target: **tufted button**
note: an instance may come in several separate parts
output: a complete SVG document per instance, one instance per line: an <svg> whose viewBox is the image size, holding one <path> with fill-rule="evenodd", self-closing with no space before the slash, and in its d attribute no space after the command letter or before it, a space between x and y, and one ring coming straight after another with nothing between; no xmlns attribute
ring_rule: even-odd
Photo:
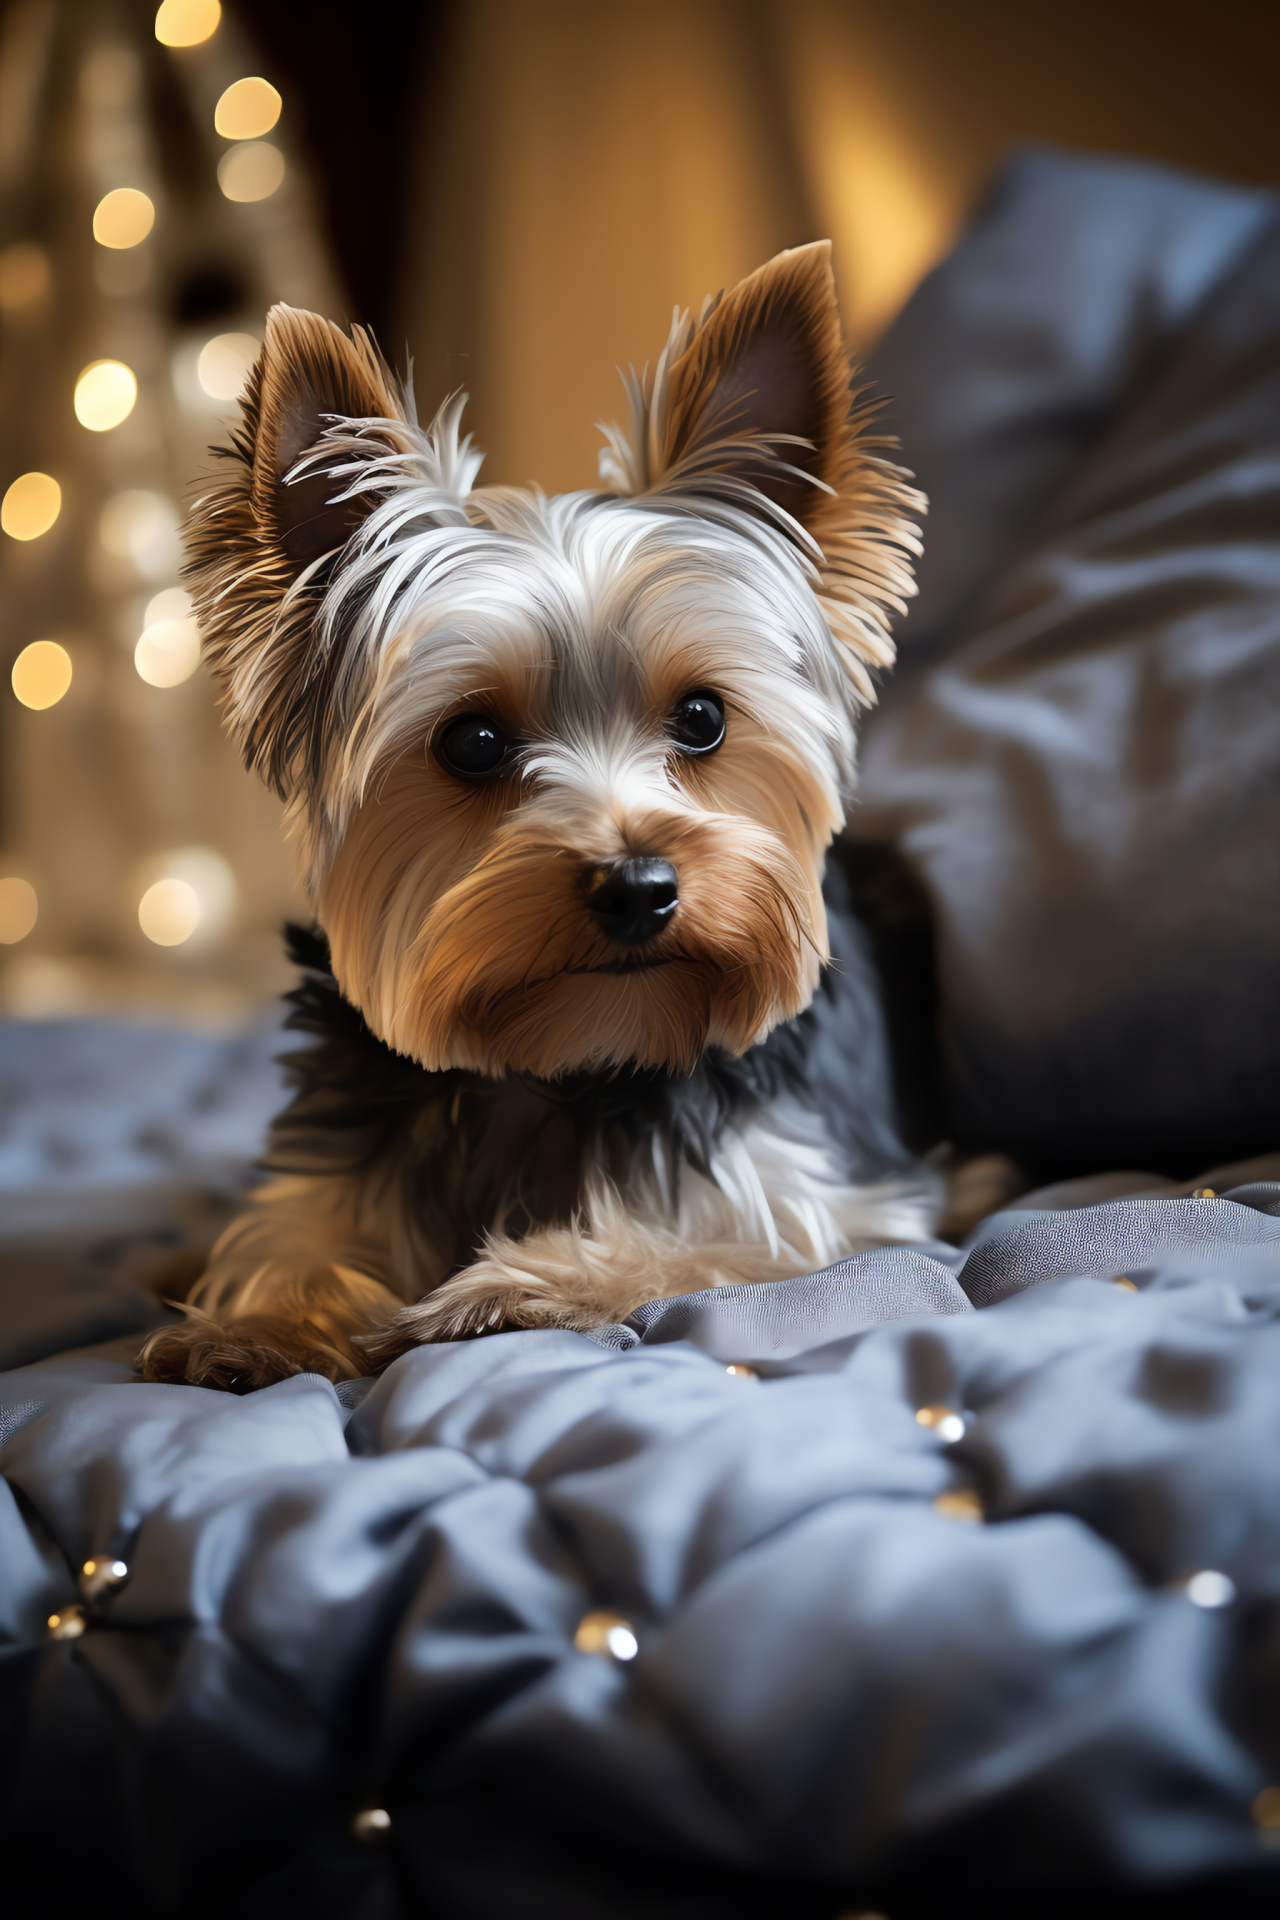
<svg viewBox="0 0 1280 1920"><path fill-rule="evenodd" d="M933 1404L917 1408L915 1418L920 1425L933 1431L946 1443L951 1444L963 1437L965 1430L965 1420L955 1410L944 1404Z"/></svg>
<svg viewBox="0 0 1280 1920"><path fill-rule="evenodd" d="M98 1555L84 1561L78 1581L79 1590L85 1601L92 1603L123 1585L129 1579L129 1568L123 1560L111 1555Z"/></svg>
<svg viewBox="0 0 1280 1920"><path fill-rule="evenodd" d="M1139 1290L1133 1281L1127 1275L1117 1275L1112 1279L1112 1284L1119 1289L1136 1294Z"/></svg>
<svg viewBox="0 0 1280 1920"><path fill-rule="evenodd" d="M1206 1609L1217 1609L1230 1605L1236 1597L1236 1586L1228 1575L1218 1570L1206 1569L1198 1572L1189 1577L1185 1585L1186 1597L1196 1606Z"/></svg>
<svg viewBox="0 0 1280 1920"><path fill-rule="evenodd" d="M589 1654L602 1654L622 1662L631 1661L638 1652L638 1641L630 1623L626 1618L610 1611L595 1610L582 1617L574 1636L574 1645L578 1651Z"/></svg>
<svg viewBox="0 0 1280 1920"><path fill-rule="evenodd" d="M933 1501L933 1508L940 1516L957 1522L974 1523L983 1521L985 1516L981 1500L974 1490L967 1488L959 1488L937 1495Z"/></svg>
<svg viewBox="0 0 1280 1920"><path fill-rule="evenodd" d="M48 1617L47 1626L48 1637L55 1640L66 1641L77 1639L85 1632L87 1624L84 1608L75 1604L61 1609Z"/></svg>
<svg viewBox="0 0 1280 1920"><path fill-rule="evenodd" d="M1215 1189L1210 1186L1204 1186L1193 1189L1190 1197L1201 1200L1218 1197Z"/></svg>
<svg viewBox="0 0 1280 1920"><path fill-rule="evenodd" d="M732 1378L750 1381L758 1380L759 1376L755 1368L745 1363L731 1363L725 1366L725 1373Z"/></svg>

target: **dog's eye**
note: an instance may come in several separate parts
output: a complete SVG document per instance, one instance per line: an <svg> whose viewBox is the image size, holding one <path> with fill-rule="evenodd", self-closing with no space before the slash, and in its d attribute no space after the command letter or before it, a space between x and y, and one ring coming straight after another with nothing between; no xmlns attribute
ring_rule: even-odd
<svg viewBox="0 0 1280 1920"><path fill-rule="evenodd" d="M681 699L671 716L670 729L677 743L689 754L704 754L716 750L723 740L726 726L724 703L717 694L707 691L697 691Z"/></svg>
<svg viewBox="0 0 1280 1920"><path fill-rule="evenodd" d="M500 726L488 716L468 713L452 721L445 728L436 746L437 757L450 772L467 777L483 776L498 771L510 754L510 742Z"/></svg>

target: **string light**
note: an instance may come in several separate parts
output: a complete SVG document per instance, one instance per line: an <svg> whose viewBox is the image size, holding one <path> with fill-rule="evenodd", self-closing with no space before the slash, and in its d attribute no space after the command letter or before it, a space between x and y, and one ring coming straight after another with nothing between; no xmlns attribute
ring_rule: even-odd
<svg viewBox="0 0 1280 1920"><path fill-rule="evenodd" d="M56 705L69 690L73 676L72 661L65 648L53 641L39 640L28 645L19 654L12 669L11 682L14 693L20 703L31 710L42 711Z"/></svg>
<svg viewBox="0 0 1280 1920"><path fill-rule="evenodd" d="M164 0L155 17L155 37L161 44L176 48L194 46L208 40L217 30L221 17L221 0Z"/></svg>
<svg viewBox="0 0 1280 1920"><path fill-rule="evenodd" d="M218 181L224 196L233 202L250 203L268 198L279 188L285 176L285 158L279 148L267 141L249 141L237 144L224 153L218 165Z"/></svg>
<svg viewBox="0 0 1280 1920"><path fill-rule="evenodd" d="M34 887L25 879L16 876L0 877L0 943L12 945L21 941L34 929L38 915L38 900Z"/></svg>
<svg viewBox="0 0 1280 1920"><path fill-rule="evenodd" d="M172 587L155 594L147 604L142 623L144 628L163 621L184 619L192 616L193 604L190 594L180 587Z"/></svg>
<svg viewBox="0 0 1280 1920"><path fill-rule="evenodd" d="M241 333L216 335L202 349L197 362L197 377L204 392L214 399L231 402L238 399L260 349L260 343L254 336Z"/></svg>
<svg viewBox="0 0 1280 1920"><path fill-rule="evenodd" d="M155 219L155 207L149 196L137 189L125 187L108 192L98 204L93 217L93 232L95 240L102 246L115 250L130 249L140 244L151 232Z"/></svg>
<svg viewBox="0 0 1280 1920"><path fill-rule="evenodd" d="M134 658L136 670L145 683L158 688L171 688L188 680L199 664L200 652L198 628L194 620L189 618L169 618L146 625L135 647Z"/></svg>
<svg viewBox="0 0 1280 1920"><path fill-rule="evenodd" d="M48 291L51 276L48 256L42 247L30 242L16 242L0 251L0 311L17 312L38 302Z"/></svg>
<svg viewBox="0 0 1280 1920"><path fill-rule="evenodd" d="M256 76L241 79L227 88L217 101L214 120L216 132L224 138L237 141L254 140L271 131L278 122L282 109L282 98L277 89L264 79Z"/></svg>
<svg viewBox="0 0 1280 1920"><path fill-rule="evenodd" d="M99 521L99 540L105 551L120 559L127 560L144 579L155 581L171 577L179 562L178 516L173 504L166 496L149 490L129 489L114 495L104 504Z"/></svg>
<svg viewBox="0 0 1280 1920"><path fill-rule="evenodd" d="M121 424L132 411L137 399L137 380L131 369L119 360L103 360L92 363L82 371L75 385L74 406L77 418L89 431L106 432Z"/></svg>
<svg viewBox="0 0 1280 1920"><path fill-rule="evenodd" d="M61 488L55 479L39 470L20 475L8 488L0 505L0 528L13 539L26 542L38 538L51 529L59 517L62 501Z"/></svg>
<svg viewBox="0 0 1280 1920"><path fill-rule="evenodd" d="M138 905L138 921L144 936L156 945L170 947L184 944L196 930L200 920L200 902L194 888L181 879L170 877L156 882L145 891Z"/></svg>
<svg viewBox="0 0 1280 1920"><path fill-rule="evenodd" d="M236 885L233 872L223 856L208 848L188 846L150 864L150 872L160 871L160 877L147 886L138 904L138 920L144 935L158 946L182 946L199 930L202 941L219 933L228 925L236 905Z"/></svg>

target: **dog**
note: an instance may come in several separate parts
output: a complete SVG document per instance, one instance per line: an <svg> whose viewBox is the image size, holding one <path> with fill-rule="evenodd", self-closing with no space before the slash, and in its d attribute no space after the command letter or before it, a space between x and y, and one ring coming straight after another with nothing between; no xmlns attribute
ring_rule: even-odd
<svg viewBox="0 0 1280 1920"><path fill-rule="evenodd" d="M623 1320L648 1299L817 1270L863 1246L927 1236L938 1196L897 1135L878 994L865 940L825 859L854 791L856 722L893 655L890 622L912 592L922 499L874 431L876 406L851 378L826 242L789 250L673 326L652 373L627 375L630 426L604 429L599 489L548 498L534 488L484 487L456 394L425 429L368 334L281 305L272 309L222 473L191 511L185 570L227 724L250 766L282 796L316 930L293 929L293 955L305 972L291 1019L312 1041L290 1064L297 1092L269 1136L265 1183L218 1242L180 1322L153 1335L139 1362L143 1377L247 1390L306 1369L337 1379L377 1372L414 1345L518 1328L589 1329Z"/></svg>

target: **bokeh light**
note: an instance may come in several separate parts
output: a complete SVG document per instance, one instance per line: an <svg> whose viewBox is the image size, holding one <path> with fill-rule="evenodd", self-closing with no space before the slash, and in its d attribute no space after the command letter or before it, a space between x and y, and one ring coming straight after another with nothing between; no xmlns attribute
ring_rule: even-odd
<svg viewBox="0 0 1280 1920"><path fill-rule="evenodd" d="M147 603L142 624L144 629L161 621L184 619L192 615L193 603L191 595L182 587L170 587L154 595Z"/></svg>
<svg viewBox="0 0 1280 1920"><path fill-rule="evenodd" d="M161 44L171 47L186 47L199 44L210 38L217 29L221 18L221 0L164 0L155 17L155 37Z"/></svg>
<svg viewBox="0 0 1280 1920"><path fill-rule="evenodd" d="M104 432L119 426L132 412L137 396L137 379L128 366L116 360L103 360L92 363L82 371L76 383L74 398L75 413L81 424L91 431Z"/></svg>
<svg viewBox="0 0 1280 1920"><path fill-rule="evenodd" d="M48 474L33 470L16 478L5 493L0 506L0 529L14 539L26 542L40 537L54 525L60 514L62 499L60 484Z"/></svg>
<svg viewBox="0 0 1280 1920"><path fill-rule="evenodd" d="M117 558L129 561L142 578L157 582L172 575L180 561L177 509L165 495L150 490L129 489L111 496L104 505L99 520L99 539L104 550Z"/></svg>
<svg viewBox="0 0 1280 1920"><path fill-rule="evenodd" d="M55 641L39 640L28 645L19 654L12 669L11 682L14 693L21 704L30 709L40 711L56 705L69 690L73 677L72 661L66 649Z"/></svg>
<svg viewBox="0 0 1280 1920"><path fill-rule="evenodd" d="M44 297L49 288L51 277L48 255L42 247L32 242L16 242L0 250L0 310L16 312L33 305Z"/></svg>
<svg viewBox="0 0 1280 1920"><path fill-rule="evenodd" d="M262 77L247 77L233 83L220 96L215 109L215 130L221 137L237 141L254 140L267 133L277 124L282 108L282 99L277 89Z"/></svg>
<svg viewBox="0 0 1280 1920"><path fill-rule="evenodd" d="M234 875L227 861L212 849L197 846L180 849L149 863L140 876L144 881L152 874L160 875L146 887L139 902L138 919L143 932L155 945L180 946L199 931L201 943L225 930L235 910L237 890Z"/></svg>
<svg viewBox="0 0 1280 1920"><path fill-rule="evenodd" d="M218 165L218 181L224 196L233 202L248 203L266 199L279 188L285 176L285 159L279 148L267 141L251 141L237 144L224 153Z"/></svg>
<svg viewBox="0 0 1280 1920"><path fill-rule="evenodd" d="M210 397L224 401L234 401L240 397L249 373L259 353L260 343L254 336L243 333L229 333L215 336L201 350L197 363L197 376L201 387Z"/></svg>
<svg viewBox="0 0 1280 1920"><path fill-rule="evenodd" d="M146 626L135 647L134 659L137 672L146 683L158 688L172 688L189 679L199 664L200 654L199 634L196 622L189 617L161 619Z"/></svg>
<svg viewBox="0 0 1280 1920"><path fill-rule="evenodd" d="M38 899L34 888L26 879L16 876L0 877L0 944L11 945L25 939L35 926L38 916Z"/></svg>
<svg viewBox="0 0 1280 1920"><path fill-rule="evenodd" d="M95 240L104 247L117 250L129 249L141 243L151 232L155 219L155 207L149 196L139 190L126 187L110 191L98 204L93 215L93 231Z"/></svg>
<svg viewBox="0 0 1280 1920"><path fill-rule="evenodd" d="M200 922L200 901L195 889L187 882L174 876L157 881L145 891L138 905L138 922L145 936L156 945L167 947L183 944L192 936Z"/></svg>

